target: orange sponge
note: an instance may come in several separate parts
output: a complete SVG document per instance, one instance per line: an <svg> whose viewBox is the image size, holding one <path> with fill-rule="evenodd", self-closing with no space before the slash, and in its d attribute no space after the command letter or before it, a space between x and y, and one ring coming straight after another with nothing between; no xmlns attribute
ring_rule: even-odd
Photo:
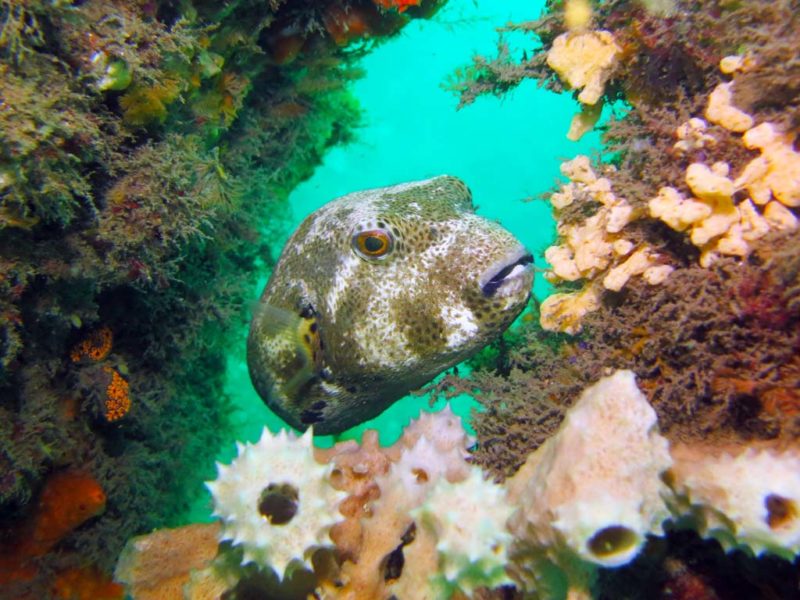
<svg viewBox="0 0 800 600"><path fill-rule="evenodd" d="M106 497L104 492L93 476L77 471L70 470L55 473L46 482L30 525L29 532L21 542L19 548L20 553L28 557L41 556L46 553L66 535L87 520L101 512L105 507Z"/></svg>
<svg viewBox="0 0 800 600"><path fill-rule="evenodd" d="M387 10L394 9L401 13L411 6L418 6L421 4L421 0L374 0L375 4Z"/></svg>
<svg viewBox="0 0 800 600"><path fill-rule="evenodd" d="M69 569L58 574L52 588L53 596L61 600L122 600L124 596L124 587L114 582L107 576L97 569L92 567Z"/></svg>
<svg viewBox="0 0 800 600"><path fill-rule="evenodd" d="M7 544L0 546L0 584L29 581L37 577L37 568L32 559L45 555L67 534L104 509L106 500L105 494L94 478L85 473L72 470L52 474L45 484L33 513L29 520L21 525L10 537L11 541ZM105 598L105 596L82 596L86 598ZM70 599L76 596L63 596Z"/></svg>

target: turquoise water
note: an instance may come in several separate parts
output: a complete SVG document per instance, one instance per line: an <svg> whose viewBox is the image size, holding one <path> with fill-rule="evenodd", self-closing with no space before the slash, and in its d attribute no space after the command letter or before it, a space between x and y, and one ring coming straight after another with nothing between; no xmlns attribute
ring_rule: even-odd
<svg viewBox="0 0 800 600"><path fill-rule="evenodd" d="M566 95L556 96L529 81L503 99L486 97L457 112L458 99L441 86L457 67L466 65L473 54L493 55L497 39L496 28L508 23L534 19L540 15L544 3L519 0L496 2L453 0L432 19L413 21L398 37L383 44L362 60L367 75L353 86L363 110L363 125L352 144L331 149L312 178L300 185L290 198L295 225L300 223L309 213L330 200L353 191L446 174L458 176L470 186L479 214L498 220L534 252L537 264L543 264L542 253L554 236L554 224L547 201L526 201L549 190L559 176L559 161L598 146L597 135L588 135L578 143L567 141L565 134L577 105ZM244 344L237 344L229 358L229 392L236 406L237 440L256 441L265 425L274 431L286 425L266 408L251 386L244 357ZM378 428L384 445L394 441L407 421L429 405L426 397L406 397L377 418L341 435L336 439L358 438L364 428ZM466 417L475 401L464 397L454 400L454 411ZM534 41L521 36L506 36L518 53ZM533 290L540 299L548 292L539 276ZM225 449L220 459L230 459L233 447ZM317 439L322 446L332 442L331 437Z"/></svg>

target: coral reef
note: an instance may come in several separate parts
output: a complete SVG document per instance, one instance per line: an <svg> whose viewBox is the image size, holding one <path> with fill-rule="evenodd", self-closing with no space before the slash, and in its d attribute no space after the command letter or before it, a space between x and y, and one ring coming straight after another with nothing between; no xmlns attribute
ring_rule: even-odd
<svg viewBox="0 0 800 600"><path fill-rule="evenodd" d="M596 105L603 93L606 82L610 79L618 63L618 59L621 49L616 43L612 34L606 30L584 32L569 32L562 34L555 39L547 55L547 64L572 88L581 88L578 99L581 103L588 105Z"/></svg>
<svg viewBox="0 0 800 600"><path fill-rule="evenodd" d="M791 560L800 552L800 465L800 455L796 449L779 451L768 448L734 449L731 454L722 449L699 445L694 447L677 446L672 452L675 462L670 471L678 497L679 511L690 514L698 523L698 528L703 535L717 539L727 550L740 547L758 555L769 552ZM753 478L751 473L760 473L759 478Z"/></svg>
<svg viewBox="0 0 800 600"><path fill-rule="evenodd" d="M139 599L178 598L182 597L182 588L189 582L192 570L202 570L209 566L217 554L220 526L218 522L206 524L191 524L178 529L166 529L129 540L119 558L114 574L114 579L124 584L129 589L132 596ZM229 582L219 593L231 586Z"/></svg>
<svg viewBox="0 0 800 600"><path fill-rule="evenodd" d="M37 559L30 578L2 589L10 597L98 597L124 540L137 533L180 523L188 503L211 474L211 461L225 434L229 417L223 387L226 349L241 335L258 274L271 266L271 245L286 224L288 193L313 170L328 147L347 140L358 119L358 107L347 87L359 74L352 61L413 19L431 14L441 2L382 8L367 0L292 1L174 2L85 1L81 2L0 1L0 529L30 520L53 474L78 468L96 481L105 493L105 511L68 532ZM28 550L16 545L9 561L26 565Z"/></svg>
<svg viewBox="0 0 800 600"><path fill-rule="evenodd" d="M73 363L77 363L85 358L95 362L104 360L111 351L113 343L113 333L109 327L105 326L95 331L89 333L86 337L73 347L70 353L70 358Z"/></svg>
<svg viewBox="0 0 800 600"><path fill-rule="evenodd" d="M330 467L326 468L317 464L313 459L311 429L298 439L284 430L274 436L266 429L256 444L239 445L237 458L228 466L218 464L218 478L208 483L214 502L214 515L222 520L221 540L228 540L243 551L242 564L255 563L260 567L272 567L282 579L289 563L297 563L308 568L304 552L309 548L323 546L336 517L333 510L343 498L328 483Z"/></svg>
<svg viewBox="0 0 800 600"><path fill-rule="evenodd" d="M619 371L586 389L567 414L558 432L529 456L526 462L508 482L510 499L520 507L509 524L515 539L513 554L515 579L546 597L558 597L558 592L552 589L555 569L565 572L571 598L588 597L594 565L614 567L627 563L641 550L647 536L662 534L661 524L668 516L666 501L669 492L660 477L671 465L667 441L657 432L655 413L637 387L632 371Z"/></svg>
<svg viewBox="0 0 800 600"><path fill-rule="evenodd" d="M130 542L116 571L136 599L151 597L147 590L179 576L187 598L207 589L230 589L231 597L247 597L247 591L284 598L304 598L315 589L323 598L368 599L399 597L438 598L511 582L504 570L510 536L504 525L512 510L501 487L485 479L480 469L465 462L470 441L457 417L448 408L438 413L426 414L410 424L394 447L379 448L376 431L366 432L362 445L345 441L329 449L312 451L309 434L299 439L282 433L274 436L266 432L258 444L240 448L240 455L229 467L220 467L219 479L209 484L214 494L216 510L223 520L219 539L224 541L238 527L232 544L222 543L212 564L204 566L218 541L200 540L190 527L161 531ZM280 512L285 518L276 519L279 501L271 503L272 521L256 526L257 538L237 526L231 515L241 509L256 513L276 495L286 499L286 486L296 489L289 499L293 510ZM194 539L197 547L186 560L163 562L158 570L144 568L157 559L164 544L190 545ZM249 497L254 489L263 500L240 507L240 496ZM240 546L259 564L244 566ZM459 506L452 505L453 493L466 495ZM303 502L322 504L314 510ZM283 486L283 494L276 493L275 485Z"/></svg>
<svg viewBox="0 0 800 600"><path fill-rule="evenodd" d="M456 370L428 388L435 395L449 399L465 393L472 396L481 404L481 411L475 412L471 423L476 432L477 444L472 460L501 480L515 473L531 453L553 435L563 419L564 412L584 387L602 376L603 366L588 356L588 347L582 342L572 342L563 334L544 333L538 325L538 312L535 306L523 315L521 326L513 328L496 342L467 362L473 369L467 378Z"/></svg>
<svg viewBox="0 0 800 600"><path fill-rule="evenodd" d="M798 14L793 2L550 1L542 18L506 29L536 35L539 42L518 56L503 42L496 58L478 57L451 82L465 105L482 93L503 94L528 77L577 99L578 111L566 134L574 140L596 126L603 130L604 154L564 162L565 181L552 196L559 237L547 252L555 294L527 311L518 325L472 361L470 375L449 374L430 389L441 395L472 394L486 409L474 415L475 443L450 412L422 417L390 448L380 448L376 432L324 451L285 436L266 437L263 473L247 457L264 454L249 448L213 487L225 524L162 531L131 541L116 574L133 596L337 598L544 597L655 598L793 597L799 586L794 558L798 548L797 436L800 431L800 255L798 243ZM0 531L0 581L4 598L120 598L123 590L108 575L126 538L182 522L187 496L198 490L228 424L222 388L225 350L241 329L257 271L271 266L270 242L282 229L288 193L332 145L347 140L359 112L346 86L360 74L351 61L414 18L430 16L443 3L430 0L256 0L168 2L0 1ZM257 512L260 504L275 528L311 523L315 530L279 547ZM314 498L324 506L314 521L291 512ZM298 461L289 472L270 467L284 448ZM233 508L241 485L259 502ZM588 398L601 398L601 410L585 408ZM247 476L229 484L244 463Z"/></svg>
<svg viewBox="0 0 800 600"><path fill-rule="evenodd" d="M546 329L574 334L580 331L582 317L600 308L602 289L619 292L633 276L640 276L653 286L662 283L673 270L647 242L636 243L627 237L623 231L636 217L634 207L626 200L615 195L610 180L606 177L598 178L589 164L588 157L580 156L572 161L563 164L561 170L572 181L550 199L558 210L569 209L574 201L587 202L599 205L595 213L580 223L573 223L570 214L559 219L558 232L565 243L549 247L545 252L545 257L552 266L552 271L547 274L551 282L586 280L584 287L578 292L555 293L547 297L540 307L540 323Z"/></svg>
<svg viewBox="0 0 800 600"><path fill-rule="evenodd" d="M684 593L717 598L714 586L692 571L680 549L703 544L692 530L759 553L791 559L796 551L798 522L797 455L771 449L728 456L704 444L682 445L669 451L667 441L658 433L656 417L630 371L619 370L585 389L567 414L561 427L503 486L486 480L481 469L467 462L469 438L448 408L411 422L396 445L382 449L376 444L377 432L366 433L361 446L352 440L314 453L307 438L266 434L258 444L240 448L240 455L210 484L222 523L163 530L130 541L115 572L135 600L151 598L248 597L356 599L421 598L500 598L519 593L531 599L590 598L618 571L646 563L668 598ZM256 514L269 503L265 524L251 523L255 537L230 517L243 509ZM278 519L278 502L269 501L278 485L296 488ZM742 476L755 468L776 476L761 480ZM260 502L252 500L252 491L263 487ZM304 503L326 504L314 513ZM242 544L249 557L242 561ZM157 596L168 588L171 595Z"/></svg>
<svg viewBox="0 0 800 600"><path fill-rule="evenodd" d="M733 133L743 132L741 143L747 148L762 152L745 165L736 179L729 178L730 166L726 161L716 161L710 167L703 162L692 162L686 167L685 184L693 195L687 198L675 187L663 185L648 203L647 213L612 194L610 179L595 176L587 157L579 157L562 165L562 171L571 181L551 198L559 222L558 233L567 243L550 247L544 255L554 267L549 279L553 282L585 279L582 291L549 296L542 305L542 327L577 334L584 315L600 308L599 285L600 275L604 289L618 292L633 275L640 275L650 284L662 283L674 269L668 256L658 254L645 242L637 247L622 231L632 222L645 215L662 220L673 230L687 232L690 242L700 249L699 264L707 268L721 255L745 257L751 252L753 243L773 231L792 231L797 230L797 217L789 210L800 202L800 190L797 183L800 170L800 155L792 148L793 136L782 133L770 121L755 125L752 117L730 105L730 84L720 84L710 93L705 113L708 119ZM707 122L694 117L678 127L675 134L678 139L673 148L680 154L706 147L712 152L717 140L707 132ZM598 212L578 224L571 224L571 215L561 213L577 199L579 203L600 204ZM718 98L720 89L726 92L724 101ZM741 197L745 190L751 197Z"/></svg>
<svg viewBox="0 0 800 600"><path fill-rule="evenodd" d="M350 494L340 508L348 518L331 533L332 537L345 558L339 577L343 584L333 588L323 585L329 598L367 599L415 593L430 597L437 597L462 586L471 589L477 585L490 585L500 574L491 565L496 565L495 552L503 554L502 520L487 513L487 507L460 513L466 518L455 530L438 521L445 516L434 510L436 519L428 517L443 487L454 486L459 492L471 485L488 497L496 497L498 493L495 487L466 463L466 447L471 443L458 418L447 408L438 413L422 415L408 426L395 446L382 450L370 444L370 436L356 454L348 442L320 455L334 463L335 482ZM469 548L459 545L458 532L473 540L471 547L480 554L465 561L462 554ZM364 497L366 491L370 500L357 511L355 503ZM485 564L486 570L469 568L471 562ZM482 523L495 524L482 531L477 525ZM484 545L474 538L478 535L486 536ZM500 516L504 510L501 502L496 507ZM443 577L430 580L441 569Z"/></svg>
<svg viewBox="0 0 800 600"><path fill-rule="evenodd" d="M798 344L797 302L796 167L797 100L785 78L797 62L777 63L798 52L789 49L797 15L786 2L719 6L614 2L598 4L576 1L549 4L541 19L506 28L537 35L539 44L517 62L503 42L496 59L475 58L473 66L458 72L452 84L466 104L479 93L501 93L529 77L558 92L582 86L567 70L547 65L556 43L590 32L608 32L621 50L596 102L611 107L612 116L603 127L604 153L595 159L580 156L561 165L567 181L549 197L558 222L558 239L546 252L556 290L501 343L505 356L481 367L465 382L451 375L438 385L439 393L472 392L488 409L475 415L479 444L478 457L498 474L509 475L532 448L516 441L526 434L541 444L571 401L564 384L571 375L586 383L599 378L598 363L636 371L668 437L675 439L710 437L720 440L780 439L788 443L796 433L794 358ZM522 404L523 395L539 385L537 407ZM488 441L515 449L491 459ZM571 339L538 332L533 319L547 329L580 336ZM764 84L761 93L752 86L755 78Z"/></svg>
<svg viewBox="0 0 800 600"><path fill-rule="evenodd" d="M736 597L745 590L760 598L789 592L797 578L790 565L753 557L789 529L770 528L769 514L792 515L792 501L772 501L769 488L725 502L738 469L766 469L771 456L792 457L797 445L797 354L800 344L798 304L797 119L797 12L791 3L589 2L550 2L539 20L509 25L503 30L535 35L537 41L517 53L501 38L496 57L475 56L471 65L456 71L449 85L465 106L482 94L502 95L525 79L534 79L556 93L571 91L580 108L566 135L572 140L597 127L605 145L597 157L578 156L561 164L565 181L549 197L557 223L557 240L545 251L555 292L530 309L513 330L471 362L470 375L449 374L431 388L436 395L471 394L483 407L473 415L478 442L473 459L501 479L511 475L551 436L574 401L576 388L599 380L605 367L632 370L656 413L662 436L684 446L712 445L716 463L730 477L723 482L694 480L675 490L683 499L683 516L633 562L614 571L600 571L593 591L597 597ZM686 520L702 534L719 539L731 551L725 556L714 543L699 541L680 527ZM750 534L732 540L733 523L748 523ZM784 488L773 495L793 499Z"/></svg>
<svg viewBox="0 0 800 600"><path fill-rule="evenodd" d="M795 233L771 235L760 241L746 263L740 265L733 259L722 259L708 270L698 266L678 270L654 294L644 286L635 286L621 298L618 306L592 316L588 322L595 331L586 354L609 358L616 366L629 365L640 375L665 432L672 439L715 439L721 441L745 441L755 439L780 439L787 443L796 438L798 423L793 401L795 382L794 373L799 337L796 300L798 256Z"/></svg>
<svg viewBox="0 0 800 600"><path fill-rule="evenodd" d="M553 266L553 283L582 281L582 288L549 296L542 307L543 327L577 334L584 315L599 309L606 290L618 292L632 276L642 275L649 283L659 283L685 261L684 241L655 228L648 218L658 218L678 232L686 231L690 242L700 249L699 263L706 268L721 255L747 257L754 242L773 230L795 230L798 221L791 209L796 207L798 156L792 145L797 131L773 110L748 112L746 106L737 106L736 88L748 73L773 71L772 54L757 47L764 33L741 30L736 24L758 18L774 30L770 48L785 48L793 30L777 23L780 18L797 19L785 2L773 6L769 17L759 4L725 8L714 26L707 10L674 8L669 17L683 22L657 41L667 22L656 10L611 2L594 7L576 0L557 5L541 20L517 28L536 32L542 44L534 56L513 69L505 69L506 58L488 64L484 58L478 71L465 71L455 88L461 92L463 103L486 89L486 79L503 79L507 84L532 76L557 91L574 88L583 108L568 135L573 138L595 126L603 103L627 103L627 113L611 123L605 136L610 158L597 165L602 177L597 176L585 156L563 164L562 171L570 181L551 197L558 222L559 243L545 254ZM720 35L711 42L697 39L696 29L721 27ZM654 81L652 69L661 65L663 72ZM666 71L666 59L677 72ZM668 39L673 44L669 50L663 46ZM750 98L747 106L760 106Z"/></svg>
<svg viewBox="0 0 800 600"><path fill-rule="evenodd" d="M420 537L424 534L438 541L436 547L441 558L435 568L440 574L434 577L441 580L435 582L440 596L451 595L457 588L470 595L479 587L493 588L512 583L504 568L508 560L507 551L512 536L506 529L506 523L513 509L506 499L504 490L499 486L487 484L480 468L471 468L466 480L453 484L443 477L437 481L424 504L411 511L410 515L419 526L429 531L417 533ZM406 590L419 589L419 584L406 584ZM454 504L453 498L460 498L459 502ZM493 511L487 511L486 506L491 506ZM486 553L486 548L491 549L491 553Z"/></svg>
<svg viewBox="0 0 800 600"><path fill-rule="evenodd" d="M104 371L110 375L111 379L106 389L105 412L105 419L110 422L116 421L124 417L130 409L131 405L131 401L129 393L129 385L125 379L115 370L109 367L104 367Z"/></svg>

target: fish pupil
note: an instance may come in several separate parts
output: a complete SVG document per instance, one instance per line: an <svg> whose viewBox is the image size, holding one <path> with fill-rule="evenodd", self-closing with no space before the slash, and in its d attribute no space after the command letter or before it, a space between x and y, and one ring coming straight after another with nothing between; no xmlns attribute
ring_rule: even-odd
<svg viewBox="0 0 800 600"><path fill-rule="evenodd" d="M371 253L375 253L380 251L385 247L385 242L381 239L376 236L370 236L365 239L364 244L366 250Z"/></svg>

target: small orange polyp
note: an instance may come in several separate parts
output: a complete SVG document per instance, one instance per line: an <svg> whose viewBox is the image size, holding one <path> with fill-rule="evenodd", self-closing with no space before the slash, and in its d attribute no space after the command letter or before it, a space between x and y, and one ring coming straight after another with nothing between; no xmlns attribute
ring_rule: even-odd
<svg viewBox="0 0 800 600"><path fill-rule="evenodd" d="M107 421L112 422L119 420L127 414L131 406L131 401L129 393L129 384L116 370L105 366L104 370L111 375L111 380L106 389L107 397L105 403L106 412L105 417Z"/></svg>
<svg viewBox="0 0 800 600"><path fill-rule="evenodd" d="M113 342L113 333L109 327L104 326L101 328L92 332L73 348L70 353L70 359L76 363L86 357L95 362L105 359L111 351Z"/></svg>

